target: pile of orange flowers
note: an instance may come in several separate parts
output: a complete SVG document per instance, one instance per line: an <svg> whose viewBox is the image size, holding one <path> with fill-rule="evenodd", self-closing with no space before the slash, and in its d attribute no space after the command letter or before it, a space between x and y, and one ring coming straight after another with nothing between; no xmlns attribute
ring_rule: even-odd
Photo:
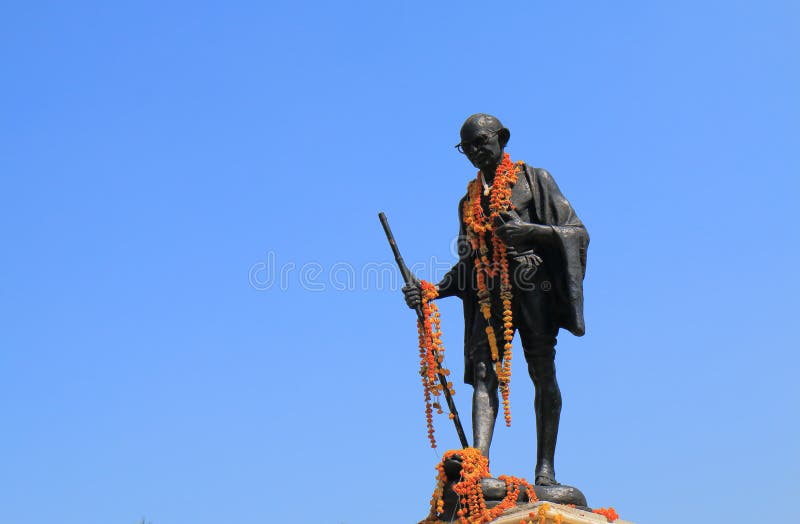
<svg viewBox="0 0 800 524"><path fill-rule="evenodd" d="M529 513L528 517L521 520L519 524L546 524L546 514L550 508L549 504L545 503L538 507L538 512L533 512ZM608 522L613 522L620 518L619 516L613 507L601 508L593 509L592 512L606 517ZM563 516L560 514L556 514L555 519L555 524L561 524L563 521ZM569 507L575 507L575 504L570 504Z"/></svg>
<svg viewBox="0 0 800 524"><path fill-rule="evenodd" d="M530 512L526 518L521 519L519 524L546 524L547 518L547 513L551 508L548 503L542 503L535 512ZM554 520L556 524L562 524L563 520L563 516L560 514L556 514Z"/></svg>
<svg viewBox="0 0 800 524"><path fill-rule="evenodd" d="M419 524L437 522L437 518L444 510L443 492L447 479L444 467L445 462L452 457L457 456L461 459L462 467L460 480L452 485L452 489L459 496L460 504L457 515L461 524L486 524L500 516L504 511L515 506L519 497L520 487L525 485L530 502L537 501L534 489L528 482L520 478L502 475L497 479L505 481L507 488L505 497L497 506L487 509L481 486L481 479L491 477L488 465L488 459L476 448L465 448L446 452L437 466L437 484L431 499L429 516Z"/></svg>
<svg viewBox="0 0 800 524"><path fill-rule="evenodd" d="M423 321L418 321L420 369L424 393L426 418L428 437L432 448L436 448L433 421L433 410L436 409L439 415L443 412L439 400L442 390L442 386L438 379L438 375L449 376L450 371L443 366L444 348L441 337L439 309L433 301L438 296L438 292L433 284L421 280ZM452 383L448 381L447 386L451 395L456 395Z"/></svg>
<svg viewBox="0 0 800 524"><path fill-rule="evenodd" d="M476 254L474 261L476 272L480 310L487 322L486 332L503 400L505 421L508 427L511 423L510 403L509 399L511 371L511 353L513 334L512 297L506 246L502 239L493 234L494 225L501 213L514 209L511 200L512 186L517 181L519 169L523 162L513 163L506 152L497 168L489 196L489 216L485 215L481 203L481 173L468 184L468 198L464 203L463 214L467 232L467 238ZM499 352L494 329L491 323L491 293L487 286L487 279L496 277L500 275L500 296L503 306L503 321L504 359ZM492 246L492 261L488 257L488 240ZM490 241L486 236L491 235Z"/></svg>
<svg viewBox="0 0 800 524"><path fill-rule="evenodd" d="M608 508L601 508L593 509L592 512L598 514L605 516L609 522L613 522L620 518L616 511L612 506Z"/></svg>
<svg viewBox="0 0 800 524"><path fill-rule="evenodd" d="M530 512L527 517L521 519L519 524L546 524L547 520L547 513L551 508L548 503L544 503L538 507L537 511ZM606 517L608 522L613 522L619 518L619 516L613 507L607 508L600 508L592 510L593 513L602 515ZM557 513L554 517L554 524L563 524L563 514ZM572 504L568 506L575 507Z"/></svg>

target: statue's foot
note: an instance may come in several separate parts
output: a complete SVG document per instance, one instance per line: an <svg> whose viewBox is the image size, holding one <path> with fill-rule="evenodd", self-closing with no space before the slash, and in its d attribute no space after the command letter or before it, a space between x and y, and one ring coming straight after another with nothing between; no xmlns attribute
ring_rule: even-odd
<svg viewBox="0 0 800 524"><path fill-rule="evenodd" d="M459 480L461 476L462 463L462 459L459 455L454 455L446 460L444 463L444 470L447 477L449 481L454 482Z"/></svg>
<svg viewBox="0 0 800 524"><path fill-rule="evenodd" d="M547 464L546 464L541 466L537 467L535 475L535 480L534 484L540 486L556 486L561 485L556 481L553 467Z"/></svg>
<svg viewBox="0 0 800 524"><path fill-rule="evenodd" d="M550 475L537 475L535 478L535 485L540 486L556 486L561 485L555 479L555 478Z"/></svg>

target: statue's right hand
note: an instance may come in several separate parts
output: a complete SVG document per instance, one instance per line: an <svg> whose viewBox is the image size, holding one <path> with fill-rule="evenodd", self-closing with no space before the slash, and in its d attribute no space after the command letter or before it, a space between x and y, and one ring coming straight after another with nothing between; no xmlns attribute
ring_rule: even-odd
<svg viewBox="0 0 800 524"><path fill-rule="evenodd" d="M409 308L415 309L421 305L421 300L422 294L420 282L415 278L413 282L403 287L402 291L404 295L405 301Z"/></svg>

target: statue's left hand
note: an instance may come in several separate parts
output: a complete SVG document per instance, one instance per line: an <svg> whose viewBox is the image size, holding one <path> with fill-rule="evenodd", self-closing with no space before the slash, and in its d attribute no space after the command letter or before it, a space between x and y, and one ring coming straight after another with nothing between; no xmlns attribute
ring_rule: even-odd
<svg viewBox="0 0 800 524"><path fill-rule="evenodd" d="M552 228L548 226L523 222L519 219L507 221L495 229L495 234L499 236L508 246L515 248L523 244L529 244L533 242L547 240L552 234Z"/></svg>
<svg viewBox="0 0 800 524"><path fill-rule="evenodd" d="M510 222L502 225L495 229L495 234L501 238L509 247L517 247L522 244L531 242L529 225L521 222Z"/></svg>

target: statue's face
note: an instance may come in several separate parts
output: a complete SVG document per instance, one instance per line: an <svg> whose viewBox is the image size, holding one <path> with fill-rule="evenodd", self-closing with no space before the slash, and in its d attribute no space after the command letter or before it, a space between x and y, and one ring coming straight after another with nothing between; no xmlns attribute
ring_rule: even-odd
<svg viewBox="0 0 800 524"><path fill-rule="evenodd" d="M505 145L501 144L500 132L489 126L478 126L470 126L466 129L462 129L461 138L461 145L464 153L474 166L485 172L496 167L502 159Z"/></svg>

